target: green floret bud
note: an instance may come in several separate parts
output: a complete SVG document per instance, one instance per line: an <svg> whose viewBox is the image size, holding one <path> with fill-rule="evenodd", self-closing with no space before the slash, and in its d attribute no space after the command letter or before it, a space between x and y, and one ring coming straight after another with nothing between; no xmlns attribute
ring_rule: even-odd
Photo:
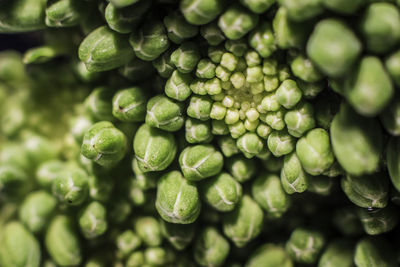
<svg viewBox="0 0 400 267"><path fill-rule="evenodd" d="M397 225L399 221L399 217L396 209L392 206L388 206L382 209L371 210L363 209L358 209L358 216L363 227L365 232L369 235L377 235L385 233L390 231L394 229Z"/></svg>
<svg viewBox="0 0 400 267"><path fill-rule="evenodd" d="M160 171L165 169L171 164L175 157L177 150L177 144L174 137L171 133L163 131L159 129L151 127L147 124L143 124L138 130L135 135L134 140L133 146L135 154L136 160L137 158L139 168L144 172L155 171Z"/></svg>
<svg viewBox="0 0 400 267"><path fill-rule="evenodd" d="M282 187L280 179L277 175L272 174L270 175L261 175L253 181L251 189L254 200L267 212L267 216L271 218L278 218L282 216L286 212L290 206L290 199Z"/></svg>
<svg viewBox="0 0 400 267"><path fill-rule="evenodd" d="M337 160L347 173L358 176L362 174L372 173L377 170L380 160L380 156L383 144L381 127L376 119L363 117L354 112L349 106L343 104L340 109L339 113L336 114L332 122L330 130L333 151Z"/></svg>
<svg viewBox="0 0 400 267"><path fill-rule="evenodd" d="M358 267L377 266L386 266L393 267L397 265L396 253L394 250L392 245L388 241L381 237L366 237L358 241L355 248L354 257L354 262Z"/></svg>
<svg viewBox="0 0 400 267"><path fill-rule="evenodd" d="M257 25L258 21L258 15L250 12L244 9L238 4L233 4L219 17L218 24L221 29L227 37L229 39L235 40L239 39L245 35L250 31Z"/></svg>
<svg viewBox="0 0 400 267"><path fill-rule="evenodd" d="M179 224L169 223L163 220L160 221L161 227L161 231L164 238L166 238L169 243L177 250L182 250L186 248L192 241L195 235L195 231L196 229L195 224Z"/></svg>
<svg viewBox="0 0 400 267"><path fill-rule="evenodd" d="M257 13L263 13L269 8L277 1L275 0L240 0L240 3L251 10L252 12Z"/></svg>
<svg viewBox="0 0 400 267"><path fill-rule="evenodd" d="M112 113L114 117L121 121L128 122L139 122L144 121L145 116L146 112L146 104L147 98L144 92L144 88L136 87L131 87L133 88L128 88L117 91L113 98L113 106Z"/></svg>
<svg viewBox="0 0 400 267"><path fill-rule="evenodd" d="M146 124L152 127L171 132L178 131L184 125L183 110L183 104L175 102L169 98L163 95L158 95L151 98L147 103Z"/></svg>
<svg viewBox="0 0 400 267"><path fill-rule="evenodd" d="M180 72L179 70L174 70L171 76L167 81L165 85L165 94L169 97L178 101L183 101L187 99L190 95L192 92L190 88L190 84L193 80L190 74Z"/></svg>
<svg viewBox="0 0 400 267"><path fill-rule="evenodd" d="M261 64L261 58L259 54L254 50L248 50L245 54L245 58L247 66L252 67L257 66Z"/></svg>
<svg viewBox="0 0 400 267"><path fill-rule="evenodd" d="M227 52L223 54L221 59L220 66L224 67L225 68L229 71L232 72L235 70L238 63L238 59L234 54Z"/></svg>
<svg viewBox="0 0 400 267"><path fill-rule="evenodd" d="M209 122L207 121L205 122L198 120L190 118L187 118L185 124L185 138L187 142L191 144L198 143L207 143L211 141L213 137L212 130Z"/></svg>
<svg viewBox="0 0 400 267"><path fill-rule="evenodd" d="M170 43L167 35L166 30L162 22L153 20L150 22L144 23L143 27L133 32L129 37L129 41L134 51L136 56L141 59L147 61L151 61L157 58L165 51L169 48Z"/></svg>
<svg viewBox="0 0 400 267"><path fill-rule="evenodd" d="M48 27L66 27L75 26L79 23L82 18L84 10L87 6L83 3L69 0L59 0L57 1L50 1L47 5L45 22Z"/></svg>
<svg viewBox="0 0 400 267"><path fill-rule="evenodd" d="M194 183L184 178L180 172L176 171L172 171L162 176L158 183L157 191L156 208L161 217L168 222L178 224L190 224L196 220L200 213L201 203L197 189Z"/></svg>
<svg viewBox="0 0 400 267"><path fill-rule="evenodd" d="M296 153L303 167L306 172L312 175L318 175L329 169L329 167L333 164L334 160L334 156L332 150L328 133L323 129L319 128L315 128L307 133L306 135L299 139L296 145Z"/></svg>
<svg viewBox="0 0 400 267"><path fill-rule="evenodd" d="M281 107L280 103L278 102L276 93L269 93L262 99L261 106L264 112L265 111L278 111Z"/></svg>
<svg viewBox="0 0 400 267"><path fill-rule="evenodd" d="M200 59L200 54L199 50L197 46L194 42L185 42L177 49L171 54L171 61L181 73L189 73L193 71L196 67Z"/></svg>
<svg viewBox="0 0 400 267"><path fill-rule="evenodd" d="M244 123L241 121L239 121L233 124L229 125L229 130L232 137L236 139L240 137L241 136L246 133L246 129Z"/></svg>
<svg viewBox="0 0 400 267"><path fill-rule="evenodd" d="M279 157L291 153L295 148L296 139L294 138L285 131L273 131L269 136L267 142L268 147L271 152L275 157Z"/></svg>
<svg viewBox="0 0 400 267"><path fill-rule="evenodd" d="M141 217L137 218L134 222L134 227L135 231L138 235L144 244L148 246L153 247L161 245L162 241L161 227L160 223L153 217L147 216L145 217Z"/></svg>
<svg viewBox="0 0 400 267"><path fill-rule="evenodd" d="M165 17L164 18L163 22L166 27L169 39L173 42L177 44L180 44L183 40L196 36L198 33L198 27L187 22L183 16L182 15L173 13Z"/></svg>
<svg viewBox="0 0 400 267"><path fill-rule="evenodd" d="M322 5L323 3L324 7L338 13L343 14L352 14L365 4L366 3L362 0L356 0L349 2L345 0L322 0Z"/></svg>
<svg viewBox="0 0 400 267"><path fill-rule="evenodd" d="M138 251L134 252L130 255L129 256L126 262L126 266L129 267L140 267L145 266L145 260L144 255L142 251Z"/></svg>
<svg viewBox="0 0 400 267"><path fill-rule="evenodd" d="M175 65L171 62L171 55L172 51L170 50L168 50L165 52L160 56L156 59L152 61L152 64L153 66L157 71L160 76L164 78L169 78L172 74L175 69Z"/></svg>
<svg viewBox="0 0 400 267"><path fill-rule="evenodd" d="M1 266L6 267L21 267L26 266L35 267L39 267L41 262L41 251L39 243L35 236L28 231L22 224L17 221L12 221L2 226L1 244L0 251L0 262Z"/></svg>
<svg viewBox="0 0 400 267"><path fill-rule="evenodd" d="M285 114L283 109L282 108L277 111L274 111L266 113L264 119L264 116L260 117L261 120L267 124L273 129L279 131L283 130L284 129L286 125L285 124L284 118Z"/></svg>
<svg viewBox="0 0 400 267"><path fill-rule="evenodd" d="M83 208L79 217L79 223L80 229L84 236L88 239L92 239L102 235L107 230L108 226L106 215L106 209L100 202L94 201Z"/></svg>
<svg viewBox="0 0 400 267"><path fill-rule="evenodd" d="M261 153L264 148L264 144L262 140L257 134L253 133L247 133L238 138L237 142L237 146L239 149L246 157L251 158Z"/></svg>
<svg viewBox="0 0 400 267"><path fill-rule="evenodd" d="M175 261L175 256L174 251L169 248L159 247L149 247L151 248L146 248L144 252L145 262L150 266L167 266Z"/></svg>
<svg viewBox="0 0 400 267"><path fill-rule="evenodd" d="M387 177L381 173L378 173L370 175L356 176L347 175L341 179L341 186L343 191L349 199L352 202L356 205L363 208L383 208L387 205L389 196L388 181Z"/></svg>
<svg viewBox="0 0 400 267"><path fill-rule="evenodd" d="M118 235L116 239L116 246L118 249L118 253L121 253L123 257L127 257L128 256L134 251L140 247L142 243L142 241L140 238L134 231L130 230L125 230L125 231Z"/></svg>
<svg viewBox="0 0 400 267"><path fill-rule="evenodd" d="M289 239L286 244L286 251L294 261L300 263L311 264L316 262L321 251L325 243L325 238L320 232L313 230L302 228L296 228L292 233Z"/></svg>
<svg viewBox="0 0 400 267"><path fill-rule="evenodd" d="M183 174L185 178L191 181L196 181L204 179L215 175L219 173L223 166L223 158L222 154L218 151L211 145L198 145L194 146L189 146L184 149L181 153L179 157L179 163Z"/></svg>
<svg viewBox="0 0 400 267"><path fill-rule="evenodd" d="M244 38L242 38L237 40L228 39L225 43L224 45L226 50L232 53L237 57L239 57L238 61L242 57L248 48L247 40Z"/></svg>
<svg viewBox="0 0 400 267"><path fill-rule="evenodd" d="M112 112L113 109L112 100L114 94L113 90L106 87L99 87L95 88L85 100L84 104L85 106L85 110L90 117L96 121L103 121L101 120L109 121L113 121L114 119Z"/></svg>
<svg viewBox="0 0 400 267"><path fill-rule="evenodd" d="M314 113L313 106L307 102L303 101L293 108L293 109L286 112L284 119L289 133L293 136L299 138L309 130L313 129L316 125L314 117Z"/></svg>
<svg viewBox="0 0 400 267"><path fill-rule="evenodd" d="M225 106L220 102L214 102L211 109L210 116L211 119L219 120L223 120L227 112L227 110Z"/></svg>
<svg viewBox="0 0 400 267"><path fill-rule="evenodd" d="M307 190L309 185L309 176L303 169L300 161L295 152L293 152L284 156L283 165L280 175L281 181L282 186L286 193L290 194L297 193L301 193Z"/></svg>
<svg viewBox="0 0 400 267"><path fill-rule="evenodd" d="M209 120L210 118L210 114L212 107L212 103L213 103L212 99L208 96L195 95L190 98L190 102L187 109L187 115L190 117L204 121Z"/></svg>
<svg viewBox="0 0 400 267"><path fill-rule="evenodd" d="M230 175L226 173L221 173L215 177L208 179L201 184L201 188L202 198L206 203L215 209L221 212L227 212L233 210L240 199L242 195L242 188L240 184Z"/></svg>
<svg viewBox="0 0 400 267"><path fill-rule="evenodd" d="M321 0L304 0L300 2L296 0L278 0L279 3L288 10L288 15L290 19L296 21L296 22L301 21L307 20L312 18L315 17L323 12L323 7L321 4Z"/></svg>
<svg viewBox="0 0 400 267"><path fill-rule="evenodd" d="M302 96L302 92L299 88L296 82L293 80L288 79L288 80L283 81L279 87L276 92L276 98L279 103L287 109L290 109L294 107L300 100Z"/></svg>
<svg viewBox="0 0 400 267"><path fill-rule="evenodd" d="M275 39L270 23L266 22L262 22L250 33L249 38L249 43L251 47L259 53L261 57L266 58L272 55L272 54L277 48L275 43Z"/></svg>
<svg viewBox="0 0 400 267"><path fill-rule="evenodd" d="M78 233L76 232L72 218L64 215L58 215L52 219L45 235L45 244L47 251L56 264L60 266L75 266L80 264L82 260L82 253Z"/></svg>
<svg viewBox="0 0 400 267"><path fill-rule="evenodd" d="M224 67L220 65L218 66L217 66L215 71L216 75L216 77L220 79L222 82L226 82L229 81L231 75L231 71L230 73L229 70ZM222 61L222 56L221 59Z"/></svg>
<svg viewBox="0 0 400 267"><path fill-rule="evenodd" d="M197 95L207 95L207 93L205 85L206 79L197 79L195 78L190 84L189 86L192 92Z"/></svg>
<svg viewBox="0 0 400 267"><path fill-rule="evenodd" d="M391 80L379 58L370 56L366 56L361 61L356 70L351 73L345 81L343 93L350 104L357 112L364 116L372 117L380 113L389 103L392 98L394 91Z"/></svg>
<svg viewBox="0 0 400 267"><path fill-rule="evenodd" d="M360 22L360 31L366 43L367 49L371 52L381 54L386 52L397 45L400 41L400 13L397 7L390 3L372 3L365 10Z"/></svg>
<svg viewBox="0 0 400 267"><path fill-rule="evenodd" d="M294 58L290 65L292 73L297 77L306 82L316 82L322 79L323 77L319 71L316 68L310 59L306 58L305 56L300 54Z"/></svg>
<svg viewBox="0 0 400 267"><path fill-rule="evenodd" d="M272 132L272 128L269 126L263 123L259 123L256 130L257 135L263 139L266 140L268 137Z"/></svg>
<svg viewBox="0 0 400 267"><path fill-rule="evenodd" d="M197 67L196 72L196 76L199 78L211 79L211 78L215 77L215 72L216 66L211 60L207 59L201 59L198 64Z"/></svg>
<svg viewBox="0 0 400 267"><path fill-rule="evenodd" d="M88 177L86 173L82 169L76 168L68 168L57 175L58 177L53 181L52 188L53 195L57 197L59 201L74 206L82 204L86 200L88 193Z"/></svg>
<svg viewBox="0 0 400 267"><path fill-rule="evenodd" d="M245 246L249 242L260 234L262 227L264 218L262 209L259 206L250 196L244 195L239 202L234 210L228 213L223 216L223 229L224 233L235 245L235 246L240 248Z"/></svg>
<svg viewBox="0 0 400 267"><path fill-rule="evenodd" d="M55 210L57 203L56 199L50 194L44 191L38 191L29 194L24 200L21 205L19 211L19 218L22 223L27 227L30 232L36 233L40 232L45 229L49 220L53 214Z"/></svg>
<svg viewBox="0 0 400 267"><path fill-rule="evenodd" d="M229 242L220 234L216 228L212 227L205 227L199 234L194 246L194 258L197 263L201 266L213 266L218 267L223 265L228 256L230 248Z"/></svg>
<svg viewBox="0 0 400 267"><path fill-rule="evenodd" d="M105 12L104 16L107 23L110 28L115 31L124 34L129 33L136 29L142 20L142 18L149 9L151 5L151 3L147 1L139 1L134 4L127 7L122 7L115 6L112 2L105 7Z"/></svg>
<svg viewBox="0 0 400 267"><path fill-rule="evenodd" d="M106 26L101 26L92 32L84 39L79 48L79 59L84 62L89 72L98 72L110 70L122 66L130 61L134 56L134 54L126 36L122 35L111 30Z"/></svg>
<svg viewBox="0 0 400 267"><path fill-rule="evenodd" d="M271 267L277 266L284 267L292 267L293 265L292 261L283 248L274 244L266 244L257 248L250 256L245 266L248 267L256 267L260 266Z"/></svg>
<svg viewBox="0 0 400 267"><path fill-rule="evenodd" d="M226 39L223 33L219 27L216 21L215 21L205 25L200 28L200 32L201 36L205 39L210 46L209 49L220 44Z"/></svg>
<svg viewBox="0 0 400 267"><path fill-rule="evenodd" d="M51 188L51 186L53 182L58 176L58 174L62 172L65 168L65 163L62 162L58 160L52 160L44 162L40 165L39 166L36 173L36 179L39 185L44 188L47 189Z"/></svg>
<svg viewBox="0 0 400 267"><path fill-rule="evenodd" d="M329 243L329 244L324 251L321 256L318 263L318 267L332 267L336 266L351 267L353 266L353 255L354 249L353 245L351 241L346 239L337 239Z"/></svg>
<svg viewBox="0 0 400 267"><path fill-rule="evenodd" d="M352 66L357 60L361 52L361 44L353 32L345 24L338 20L330 19L326 19L321 21L316 25L314 30L307 43L307 55L316 65L321 71L330 77L337 77L342 76L348 72Z"/></svg>
<svg viewBox="0 0 400 267"><path fill-rule="evenodd" d="M229 158L230 157L239 153L241 153L240 152L236 145L236 140L234 139L230 136L222 136L222 137L218 139L218 144L224 156Z"/></svg>
<svg viewBox="0 0 400 267"><path fill-rule="evenodd" d="M281 6L276 13L274 19L273 17L272 25L275 36L277 46L282 49L295 48L302 48L307 39L309 27L310 26L308 22L303 23L292 21L289 17L287 8Z"/></svg>
<svg viewBox="0 0 400 267"><path fill-rule="evenodd" d="M222 89L220 80L217 78L213 78L211 79L206 81L204 85L205 89L207 92L207 94L211 95L214 100L219 100L214 98L216 97L222 93Z"/></svg>
<svg viewBox="0 0 400 267"><path fill-rule="evenodd" d="M216 64L219 64L222 58L222 55L226 52L224 48L220 46L209 46L207 52L207 54L211 61Z"/></svg>
<svg viewBox="0 0 400 267"><path fill-rule="evenodd" d="M229 134L229 128L225 123L224 121L218 120L212 120L211 122L211 126L212 128L211 133L214 135L225 135Z"/></svg>
<svg viewBox="0 0 400 267"><path fill-rule="evenodd" d="M91 160L104 167L111 167L116 165L125 156L127 149L127 141L126 136L111 123L104 121L94 124L85 134L84 139L81 147L81 151L82 155Z"/></svg>
<svg viewBox="0 0 400 267"><path fill-rule="evenodd" d="M180 4L180 9L183 14L188 22L195 25L203 25L208 23L214 20L223 10L225 6L226 1L214 0L203 0L199 1L191 0L183 0Z"/></svg>
<svg viewBox="0 0 400 267"><path fill-rule="evenodd" d="M248 67L246 70L246 81L249 83L254 83L263 81L263 77L262 68L261 66L256 66L252 67Z"/></svg>

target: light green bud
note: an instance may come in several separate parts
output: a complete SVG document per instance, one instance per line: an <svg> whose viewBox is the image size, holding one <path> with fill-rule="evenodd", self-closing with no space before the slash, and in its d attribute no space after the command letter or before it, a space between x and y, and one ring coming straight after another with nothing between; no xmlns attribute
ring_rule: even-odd
<svg viewBox="0 0 400 267"><path fill-rule="evenodd" d="M399 217L397 211L397 209L390 205L382 209L371 210L363 209L359 208L357 213L364 230L368 235L379 235L390 231L394 229L397 225L399 221Z"/></svg>
<svg viewBox="0 0 400 267"><path fill-rule="evenodd" d="M261 266L268 267L292 267L294 266L290 258L287 254L285 250L281 247L274 244L266 244L257 248L250 256L248 260L245 265L245 267L257 267Z"/></svg>
<svg viewBox="0 0 400 267"><path fill-rule="evenodd" d="M165 85L165 94L169 97L174 99L178 101L183 101L187 99L190 95L192 92L190 88L190 84L193 80L190 74L180 72L179 70L174 70L171 76L167 81Z"/></svg>
<svg viewBox="0 0 400 267"><path fill-rule="evenodd" d="M52 185L52 193L57 197L59 201L74 206L82 204L86 200L88 193L88 177L85 171L81 169L77 168L68 168L58 174Z"/></svg>
<svg viewBox="0 0 400 267"><path fill-rule="evenodd" d="M269 125L271 128L277 131L280 131L284 129L286 125L285 124L284 118L285 114L285 110L282 108L280 108L280 109L276 111L272 111L265 114L261 114L260 119L262 121Z"/></svg>
<svg viewBox="0 0 400 267"><path fill-rule="evenodd" d="M128 258L126 262L126 267L140 267L144 266L145 262L144 255L142 251L135 251L137 252L133 252Z"/></svg>
<svg viewBox="0 0 400 267"><path fill-rule="evenodd" d="M322 128L315 128L299 139L296 145L296 153L300 161L302 166L306 172L312 175L318 175L329 169L329 167L333 164L334 160L334 155L333 155L328 133Z"/></svg>
<svg viewBox="0 0 400 267"><path fill-rule="evenodd" d="M45 13L46 13L45 23L49 27L66 27L75 26L79 24L86 8L89 7L83 2L71 0L52 0L48 1Z"/></svg>
<svg viewBox="0 0 400 267"><path fill-rule="evenodd" d="M367 49L371 52L381 54L386 52L397 45L400 41L400 13L397 7L390 3L371 3L365 10L360 22L360 31L366 43Z"/></svg>
<svg viewBox="0 0 400 267"><path fill-rule="evenodd" d="M146 104L147 98L144 92L144 89L139 87L134 87L130 88L124 89L117 91L112 100L113 104L112 115L121 121L128 122L139 122L144 120L145 116L146 108Z"/></svg>
<svg viewBox="0 0 400 267"><path fill-rule="evenodd" d="M19 209L19 218L22 223L33 233L37 233L42 231L46 227L48 222L52 215L55 210L57 203L56 199L50 194L44 191L37 191L29 194L24 200L21 205Z"/></svg>
<svg viewBox="0 0 400 267"><path fill-rule="evenodd" d="M197 263L201 266L213 266L218 267L223 265L228 256L230 248L229 242L220 234L216 228L212 227L205 227L200 233L195 243L194 248L194 258Z"/></svg>
<svg viewBox="0 0 400 267"><path fill-rule="evenodd" d="M222 136L222 137L218 139L218 144L224 156L229 158L230 157L240 152L236 145L236 140L229 136Z"/></svg>
<svg viewBox="0 0 400 267"><path fill-rule="evenodd" d="M325 243L324 236L320 232L308 229L302 228L296 228L292 233L289 239L286 244L286 251L294 261L300 263L311 264L316 262L321 251Z"/></svg>
<svg viewBox="0 0 400 267"><path fill-rule="evenodd" d="M23 137L24 139L23 146L26 152L30 162L33 166L37 166L44 162L45 162L51 159L57 158L60 151L56 144L47 138L33 133L28 133Z"/></svg>
<svg viewBox="0 0 400 267"><path fill-rule="evenodd" d="M249 38L249 43L251 47L259 53L261 57L266 58L272 55L272 54L277 48L275 43L275 39L274 35L272 31L271 24L268 22L262 22L250 33Z"/></svg>
<svg viewBox="0 0 400 267"><path fill-rule="evenodd" d="M253 199L266 211L269 218L278 218L282 216L286 212L290 206L290 199L282 187L281 182L278 176L273 174L262 174L257 177L253 182L251 187Z"/></svg>
<svg viewBox="0 0 400 267"><path fill-rule="evenodd" d="M106 26L101 26L92 32L84 39L79 48L79 59L84 62L89 72L98 72L110 70L121 66L129 62L134 56L134 54L126 36L117 33L111 30Z"/></svg>
<svg viewBox="0 0 400 267"><path fill-rule="evenodd" d="M354 248L351 241L344 239L337 239L331 242L330 242L321 256L318 263L318 267L334 267L338 266L345 267L353 267L353 256Z"/></svg>
<svg viewBox="0 0 400 267"><path fill-rule="evenodd" d="M16 221L11 221L2 227L1 239L0 256L0 265L4 267L39 267L41 260L41 251L39 243L33 235L20 223Z"/></svg>
<svg viewBox="0 0 400 267"><path fill-rule="evenodd" d="M104 167L111 167L116 165L125 156L127 149L127 141L126 136L111 123L106 121L102 121L95 124L85 133L84 139L81 147L81 151L82 155L91 160Z"/></svg>
<svg viewBox="0 0 400 267"><path fill-rule="evenodd" d="M346 172L353 175L358 175L372 173L377 169L380 161L380 154L382 150L382 133L378 121L374 119L362 117L354 112L349 106L343 104L340 109L333 119L330 131L333 150L337 160Z"/></svg>
<svg viewBox="0 0 400 267"><path fill-rule="evenodd" d="M169 98L163 95L158 95L151 98L147 103L146 124L152 127L154 127L170 132L178 131L183 126L184 122L183 113L182 115L183 108L183 104L175 102Z"/></svg>
<svg viewBox="0 0 400 267"><path fill-rule="evenodd" d="M79 223L80 229L84 236L88 239L92 239L100 236L105 233L108 227L107 218L106 219L107 214L106 209L102 204L96 201L93 201L83 208L79 217Z"/></svg>
<svg viewBox="0 0 400 267"><path fill-rule="evenodd" d="M305 0L300 2L296 0L278 0L279 3L288 10L288 15L290 19L296 21L296 22L301 21L307 20L312 18L315 17L323 12L323 8L321 4L321 0Z"/></svg>
<svg viewBox="0 0 400 267"><path fill-rule="evenodd" d="M184 177L191 181L196 181L204 179L213 176L217 174L222 170L223 164L223 158L222 154L218 151L211 145L198 145L194 146L189 146L184 149L181 153L179 157L179 163Z"/></svg>
<svg viewBox="0 0 400 267"><path fill-rule="evenodd" d="M192 241L194 237L195 233L195 224L179 224L169 223L163 220L160 221L161 226L161 230L163 237L167 239L170 244L177 250L182 250L186 248Z"/></svg>
<svg viewBox="0 0 400 267"><path fill-rule="evenodd" d="M152 61L152 64L153 66L157 71L161 77L165 78L169 78L172 74L175 69L175 65L171 62L171 58L170 58L172 51L171 49L165 52L160 56L156 59Z"/></svg>
<svg viewBox="0 0 400 267"><path fill-rule="evenodd" d="M165 169L171 164L175 157L177 149L177 144L174 137L171 133L166 132L159 129L151 127L144 123L138 130L134 138L134 142L133 146L135 154L136 160L137 158L139 168L144 172L155 171L160 171Z"/></svg>
<svg viewBox="0 0 400 267"><path fill-rule="evenodd" d="M348 72L352 66L357 60L361 52L361 44L353 32L341 21L333 19L323 19L315 26L314 30L309 39L306 48L308 57L312 60L321 71L330 77L337 77L342 76Z"/></svg>
<svg viewBox="0 0 400 267"><path fill-rule="evenodd" d="M136 56L141 59L147 61L151 61L157 58L165 51L169 48L170 43L164 26L162 22L153 20L150 22L145 22L143 27L133 32L129 37L129 41L134 51Z"/></svg>
<svg viewBox="0 0 400 267"><path fill-rule="evenodd" d="M285 131L273 131L268 137L267 144L269 149L275 157L279 157L290 153L295 149L295 144L296 140L290 135Z"/></svg>
<svg viewBox="0 0 400 267"><path fill-rule="evenodd" d="M190 118L186 118L185 127L185 138L187 142L191 144L200 143L207 143L211 141L213 137L210 124L208 121L204 122L199 120L193 119L189 117Z"/></svg>
<svg viewBox="0 0 400 267"><path fill-rule="evenodd" d="M282 170L281 171L281 180L282 186L286 193L290 194L297 193L301 193L307 190L309 182L309 175L303 169L301 165L300 161L295 152L292 152L284 157Z"/></svg>
<svg viewBox="0 0 400 267"><path fill-rule="evenodd" d="M315 126L314 113L313 106L307 102L302 101L293 109L289 111L285 114L284 120L290 134L295 137L300 137L309 130L313 129Z"/></svg>
<svg viewBox="0 0 400 267"><path fill-rule="evenodd" d="M167 248L159 247L152 247L150 248L146 248L144 252L145 262L146 264L142 266L168 266L168 263L172 263L175 259L175 255L173 250Z"/></svg>
<svg viewBox="0 0 400 267"><path fill-rule="evenodd" d="M196 220L200 213L201 203L196 185L192 182L184 178L180 172L176 171L171 171L160 178L157 189L157 197L155 205L160 216L167 222L179 224L190 224Z"/></svg>
<svg viewBox="0 0 400 267"><path fill-rule="evenodd" d="M140 238L134 231L130 230L125 230L125 231L118 235L116 239L116 244L119 253L122 253L123 257L126 257L141 246L142 242Z"/></svg>
<svg viewBox="0 0 400 267"><path fill-rule="evenodd" d="M225 50L222 46L209 46L207 52L208 56L213 63L218 64L220 63L222 56L226 51Z"/></svg>
<svg viewBox="0 0 400 267"><path fill-rule="evenodd" d="M217 46L218 45L226 39L223 33L219 27L216 21L215 21L203 26L200 28L200 32L201 36L205 39L210 46L209 49L213 46Z"/></svg>
<svg viewBox="0 0 400 267"><path fill-rule="evenodd" d="M233 177L226 173L221 173L215 177L208 179L201 184L201 188L202 198L205 202L215 209L221 212L225 212L233 210L240 199L242 195L242 187Z"/></svg>
<svg viewBox="0 0 400 267"><path fill-rule="evenodd" d="M168 34L169 39L173 42L177 44L181 44L183 40L196 36L198 33L198 27L187 22L183 16L181 14L177 13L172 13L172 14L165 16L163 20L164 24L166 27Z"/></svg>
<svg viewBox="0 0 400 267"><path fill-rule="evenodd" d="M124 34L132 32L134 30L136 30L142 19L142 18L149 9L152 3L148 1L139 1L132 5L125 7L119 7L115 5L111 2L106 6L104 17L109 27L113 30L120 33Z"/></svg>
<svg viewBox="0 0 400 267"><path fill-rule="evenodd" d="M248 48L247 40L244 38L242 38L237 40L229 39L227 40L224 45L226 50L232 53L237 57L239 57L238 60L238 65L241 62L245 63L245 61L241 61L244 59L240 57L242 57ZM244 69L237 68L238 71L242 71Z"/></svg>
<svg viewBox="0 0 400 267"><path fill-rule="evenodd" d="M292 21L289 17L287 9L285 7L281 6L275 14L275 17L273 18L272 25L275 36L277 46L282 49L295 48L302 48L307 38L309 26L307 23L303 23Z"/></svg>
<svg viewBox="0 0 400 267"><path fill-rule="evenodd" d="M388 201L389 194L388 181L387 177L381 173L378 173L370 175L356 176L347 175L342 178L341 182L342 190L353 203L360 207L367 208L382 208L386 206Z"/></svg>
<svg viewBox="0 0 400 267"><path fill-rule="evenodd" d="M289 109L293 108L300 100L302 96L302 92L299 88L297 84L294 80L290 80L288 79L281 83L279 87L276 92L276 98L279 103L286 108Z"/></svg>
<svg viewBox="0 0 400 267"><path fill-rule="evenodd" d="M209 120L210 118L210 114L212 107L213 102L211 98L208 96L194 95L190 98L190 102L189 105L187 109L187 115L190 117L204 121Z"/></svg>
<svg viewBox="0 0 400 267"><path fill-rule="evenodd" d="M51 186L53 182L57 177L59 173L63 171L65 168L65 163L62 162L58 160L51 160L45 162L40 165L39 166L36 172L36 179L40 186L47 189L51 188Z"/></svg>
<svg viewBox="0 0 400 267"><path fill-rule="evenodd" d="M262 140L257 134L253 133L246 133L237 139L237 146L242 153L248 158L251 158L261 153L264 148L264 144Z"/></svg>
<svg viewBox="0 0 400 267"><path fill-rule="evenodd" d="M258 22L258 15L244 9L240 5L236 4L232 4L219 18L218 23L219 26L224 33L227 38L230 39L235 40L239 39L244 36L256 26ZM236 26L240 24L240 27Z"/></svg>
<svg viewBox="0 0 400 267"><path fill-rule="evenodd" d="M361 61L357 68L351 73L345 81L343 93L350 104L358 113L364 116L371 117L380 113L389 103L392 98L394 91L391 80L379 58L371 56L366 56Z"/></svg>
<svg viewBox="0 0 400 267"><path fill-rule="evenodd" d="M1 33L13 33L26 32L38 30L45 28L45 11L47 0L16 0L14 1L8 1L2 5L0 12L0 19L1 23L0 30Z"/></svg>
<svg viewBox="0 0 400 267"><path fill-rule="evenodd" d="M81 264L82 256L81 249L79 239L77 233L74 228L74 224L71 218L63 215L59 215L52 219L45 235L45 244L47 251L50 255L53 260L60 266L73 266Z"/></svg>
<svg viewBox="0 0 400 267"><path fill-rule="evenodd" d="M237 155L228 158L224 161L226 162L225 166L228 171L235 179L241 183L247 181L253 177L256 172L256 163L254 160L246 158L241 155Z"/></svg>
<svg viewBox="0 0 400 267"><path fill-rule="evenodd" d="M192 0L184 0L180 2L180 9L184 16L187 21L192 24L197 25L203 25L208 23L214 20L223 10L225 6L226 1L216 0L202 0L198 1Z"/></svg>
<svg viewBox="0 0 400 267"><path fill-rule="evenodd" d="M255 201L248 195L244 195L239 202L234 210L228 213L223 216L223 229L224 233L235 245L235 246L240 248L245 246L245 245L260 234L263 223L263 211Z"/></svg>
<svg viewBox="0 0 400 267"><path fill-rule="evenodd" d="M153 247L161 245L162 241L161 228L160 223L153 217L148 216L146 217L141 217L137 218L134 222L134 227L135 231L138 235L145 245Z"/></svg>
<svg viewBox="0 0 400 267"><path fill-rule="evenodd" d="M186 42L181 45L176 50L172 52L171 57L171 61L181 73L189 73L193 71L196 67L200 59L200 54L199 50L197 46L194 42Z"/></svg>
<svg viewBox="0 0 400 267"><path fill-rule="evenodd" d="M297 77L301 79L306 82L316 82L322 79L322 75L316 68L310 59L306 58L304 55L300 54L299 55L295 57L292 61L290 65L292 73Z"/></svg>
<svg viewBox="0 0 400 267"><path fill-rule="evenodd" d="M203 78L210 79L214 77L215 77L215 71L216 67L214 63L208 59L201 59L198 64L197 67L196 72L196 76L199 78Z"/></svg>
<svg viewBox="0 0 400 267"><path fill-rule="evenodd" d="M85 110L90 117L96 121L103 121L101 120L109 121L113 121L114 119L112 112L113 110L112 98L115 92L109 88L105 87L99 87L95 88L85 100L84 104L85 106Z"/></svg>
<svg viewBox="0 0 400 267"><path fill-rule="evenodd" d="M358 241L355 249L354 258L354 262L357 267L376 267L381 266L390 267L394 267L398 265L396 258L396 254L391 244L381 237L366 237Z"/></svg>

